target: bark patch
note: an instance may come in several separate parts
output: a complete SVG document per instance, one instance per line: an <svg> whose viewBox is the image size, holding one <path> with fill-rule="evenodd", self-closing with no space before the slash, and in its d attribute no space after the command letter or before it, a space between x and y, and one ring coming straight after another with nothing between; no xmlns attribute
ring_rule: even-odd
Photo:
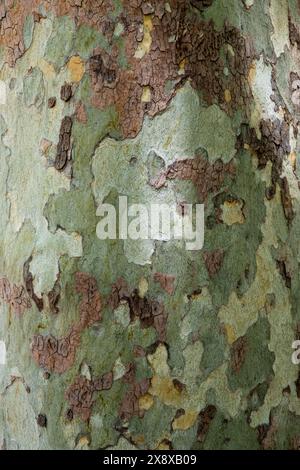
<svg viewBox="0 0 300 470"><path fill-rule="evenodd" d="M86 273L78 272L76 275L76 291L82 295L82 300L79 307L80 315L79 321L72 326L69 332L65 337L58 339L51 335L35 335L33 339L32 348L32 357L37 364L48 372L55 372L60 374L66 372L74 363L77 349L80 345L81 333L96 322L101 321L101 298L97 288L97 282L93 277Z"/></svg>
<svg viewBox="0 0 300 470"><path fill-rule="evenodd" d="M21 285L12 284L6 277L0 279L0 298L6 303L11 306L15 314L22 315L27 309L31 308L31 302L26 292L25 288Z"/></svg>
<svg viewBox="0 0 300 470"><path fill-rule="evenodd" d="M167 316L168 316L162 303L145 297L141 298L138 294L138 289L130 290L128 287L124 279L121 278L113 285L111 294L108 301L109 306L114 310L117 308L122 300L127 301L129 306L131 319L133 322L136 317L141 321L141 328L154 327L157 332L160 341L165 341L166 337L166 328Z"/></svg>

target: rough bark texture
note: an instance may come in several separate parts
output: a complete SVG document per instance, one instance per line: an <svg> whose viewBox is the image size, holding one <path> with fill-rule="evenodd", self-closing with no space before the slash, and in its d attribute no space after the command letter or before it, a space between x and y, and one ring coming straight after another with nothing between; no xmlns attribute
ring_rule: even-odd
<svg viewBox="0 0 300 470"><path fill-rule="evenodd" d="M291 361L292 343L298 336L300 320L299 238L300 234L299 148L300 88L300 1L294 0L22 0L0 0L1 79L6 85L6 103L0 105L0 340L6 344L7 364L0 367L0 447L4 449L290 449L299 448L300 430L299 370ZM128 195L129 201L148 202L205 203L205 243L202 252L188 252L181 241L101 241L96 237L97 207L102 201L116 203L119 194Z"/></svg>

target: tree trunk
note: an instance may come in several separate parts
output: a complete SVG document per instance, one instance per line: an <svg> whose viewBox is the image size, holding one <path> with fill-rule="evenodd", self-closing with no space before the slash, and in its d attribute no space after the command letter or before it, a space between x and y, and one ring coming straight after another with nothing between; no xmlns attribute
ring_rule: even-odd
<svg viewBox="0 0 300 470"><path fill-rule="evenodd" d="M300 230L298 148L300 105L300 5L298 0L28 0L24 1L2 0L0 7L1 78L0 87L0 198L0 446L4 449L298 449L300 445L300 380L297 366L292 362L292 343L300 337L299 241ZM127 196L129 204L174 204L183 214L187 204L204 204L204 248L189 251L184 239L99 239L100 204L111 204L118 211L120 196Z"/></svg>

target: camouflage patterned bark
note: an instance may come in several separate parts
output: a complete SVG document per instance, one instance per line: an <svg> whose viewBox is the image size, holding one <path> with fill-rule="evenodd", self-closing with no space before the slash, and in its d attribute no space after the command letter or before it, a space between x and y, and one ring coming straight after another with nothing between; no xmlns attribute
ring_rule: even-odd
<svg viewBox="0 0 300 470"><path fill-rule="evenodd" d="M0 448L9 449L298 449L300 445L300 381L298 366L292 363L292 342L300 337L300 278L299 274L300 198L299 182L300 54L300 1L292 0L1 0L0 11L0 340L6 349L6 363L0 366ZM182 240L99 240L96 233L98 205L104 201L116 205L120 194L138 203L176 202L182 211L187 203L205 203L205 243L202 251L187 251Z"/></svg>

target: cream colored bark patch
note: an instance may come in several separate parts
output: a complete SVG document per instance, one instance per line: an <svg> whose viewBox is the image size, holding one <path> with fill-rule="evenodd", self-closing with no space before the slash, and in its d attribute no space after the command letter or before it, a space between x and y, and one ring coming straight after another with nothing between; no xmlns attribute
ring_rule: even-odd
<svg viewBox="0 0 300 470"><path fill-rule="evenodd" d="M225 224L229 226L233 225L234 224L243 224L245 220L242 210L244 204L240 201L225 201L223 205L222 206L222 219Z"/></svg>

